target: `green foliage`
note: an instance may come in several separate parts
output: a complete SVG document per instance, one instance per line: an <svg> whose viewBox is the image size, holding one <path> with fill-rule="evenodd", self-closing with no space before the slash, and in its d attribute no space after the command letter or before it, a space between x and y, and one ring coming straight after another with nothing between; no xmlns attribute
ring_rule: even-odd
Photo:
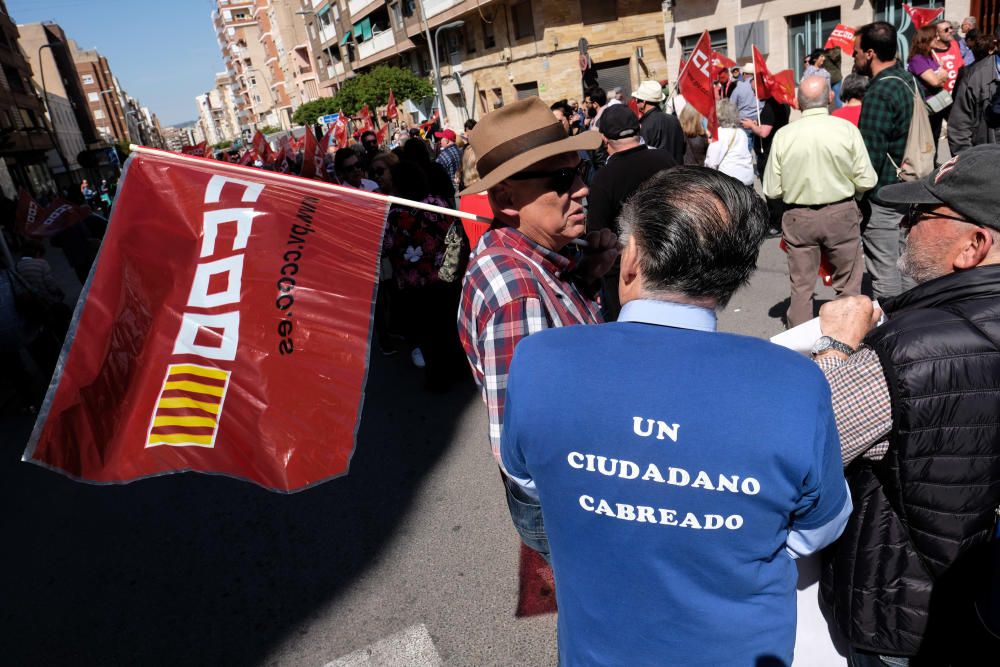
<svg viewBox="0 0 1000 667"><path fill-rule="evenodd" d="M216 149L223 149L230 148L233 144L233 140L225 140L220 142L213 145L212 147Z"/></svg>
<svg viewBox="0 0 1000 667"><path fill-rule="evenodd" d="M268 135L282 131L282 128L275 126L268 125L264 126L257 129L264 135Z"/></svg>
<svg viewBox="0 0 1000 667"><path fill-rule="evenodd" d="M125 157L129 156L131 152L130 143L124 140L115 143L114 146L118 152L120 159L123 155Z"/></svg>
<svg viewBox="0 0 1000 667"><path fill-rule="evenodd" d="M311 101L300 106L293 116L293 122L304 125L314 124L320 116L343 111L349 114L356 114L365 103L373 112L376 107L384 106L388 102L389 89L393 91L397 105L407 99L418 100L433 94L433 87L427 79L415 76L410 70L386 65L379 65L371 70L347 79L335 96Z"/></svg>

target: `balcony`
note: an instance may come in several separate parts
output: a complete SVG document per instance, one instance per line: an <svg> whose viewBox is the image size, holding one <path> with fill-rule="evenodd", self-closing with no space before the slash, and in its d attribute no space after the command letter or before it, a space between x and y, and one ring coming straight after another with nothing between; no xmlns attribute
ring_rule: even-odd
<svg viewBox="0 0 1000 667"><path fill-rule="evenodd" d="M373 34L372 39L361 42L357 48L358 56L359 60L364 60L374 55L395 45L395 40L393 30L387 30L380 33Z"/></svg>
<svg viewBox="0 0 1000 667"><path fill-rule="evenodd" d="M424 11L427 19L439 14L459 4L463 0L423 0Z"/></svg>
<svg viewBox="0 0 1000 667"><path fill-rule="evenodd" d="M338 62L326 68L326 78L329 80L335 80L339 77L343 77L345 70L344 66L342 62Z"/></svg>
<svg viewBox="0 0 1000 667"><path fill-rule="evenodd" d="M352 20L356 21L363 15L362 10L373 3L374 0L349 0L348 5L349 14Z"/></svg>
<svg viewBox="0 0 1000 667"><path fill-rule="evenodd" d="M321 45L335 39L337 38L336 27L332 22L322 27L319 31L319 41Z"/></svg>

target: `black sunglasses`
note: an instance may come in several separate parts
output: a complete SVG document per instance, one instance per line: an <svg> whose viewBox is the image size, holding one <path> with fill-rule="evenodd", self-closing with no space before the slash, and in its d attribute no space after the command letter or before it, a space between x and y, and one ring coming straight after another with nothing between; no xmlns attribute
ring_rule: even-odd
<svg viewBox="0 0 1000 667"><path fill-rule="evenodd" d="M583 160L575 167L567 167L551 171L522 171L508 177L512 180L526 180L540 178L548 178L553 190L561 195L569 192L578 176L585 184L590 170L590 161Z"/></svg>
<svg viewBox="0 0 1000 667"><path fill-rule="evenodd" d="M928 217L941 218L964 222L971 224L977 224L967 218L945 214L924 208L917 204L910 204L906 215L903 220L903 224L908 227L913 227L918 223L921 217Z"/></svg>

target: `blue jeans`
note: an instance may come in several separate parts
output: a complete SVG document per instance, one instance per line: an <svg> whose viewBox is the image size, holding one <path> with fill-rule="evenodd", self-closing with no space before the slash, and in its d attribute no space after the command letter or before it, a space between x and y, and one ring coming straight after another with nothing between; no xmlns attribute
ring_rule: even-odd
<svg viewBox="0 0 1000 667"><path fill-rule="evenodd" d="M862 236L866 267L872 281L873 296L880 300L895 296L912 288L915 284L911 279L901 274L898 268L897 263L905 243L905 236L900 224L905 210L880 204L872 201L870 218Z"/></svg>
<svg viewBox="0 0 1000 667"><path fill-rule="evenodd" d="M858 649L853 647L849 647L848 662L849 667L908 667L909 663L909 658L900 656L884 656Z"/></svg>
<svg viewBox="0 0 1000 667"><path fill-rule="evenodd" d="M843 103L840 97L841 89L843 81L840 81L832 86L832 91L834 95L834 108L838 109L842 107Z"/></svg>
<svg viewBox="0 0 1000 667"><path fill-rule="evenodd" d="M551 563L549 544L543 522L541 507L534 499L527 497L523 491L501 471L501 475L505 488L508 506L512 521L524 544L539 553L547 562Z"/></svg>

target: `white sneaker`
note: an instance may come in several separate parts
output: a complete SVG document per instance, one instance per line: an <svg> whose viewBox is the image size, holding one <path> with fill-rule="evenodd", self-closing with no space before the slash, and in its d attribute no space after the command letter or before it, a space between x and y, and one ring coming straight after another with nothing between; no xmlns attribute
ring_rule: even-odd
<svg viewBox="0 0 1000 667"><path fill-rule="evenodd" d="M414 348L411 353L411 359L413 364L418 368L424 368L426 365L422 352L419 348Z"/></svg>

